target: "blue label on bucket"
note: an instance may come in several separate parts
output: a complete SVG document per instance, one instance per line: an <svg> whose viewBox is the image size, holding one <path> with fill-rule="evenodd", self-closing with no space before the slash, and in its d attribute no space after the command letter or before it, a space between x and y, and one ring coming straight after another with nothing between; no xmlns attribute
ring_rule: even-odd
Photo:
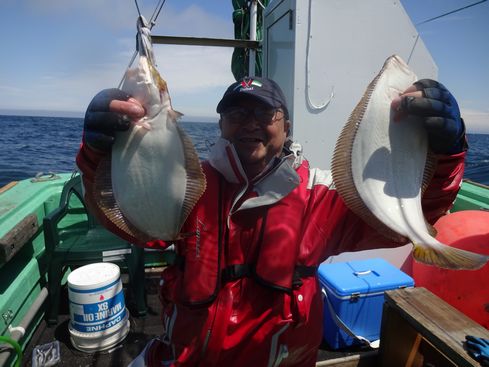
<svg viewBox="0 0 489 367"><path fill-rule="evenodd" d="M126 314L125 308L123 313L114 318L98 324L89 324L91 325L77 323L75 322L71 322L71 326L76 330L82 332L89 333L100 332L111 328L119 324L125 318Z"/></svg>
<svg viewBox="0 0 489 367"><path fill-rule="evenodd" d="M80 305L72 302L71 309L73 310L71 324L74 329L83 332L97 332L106 330L116 325L123 320L126 314L124 299L124 295L122 290L112 298L103 300L96 303Z"/></svg>

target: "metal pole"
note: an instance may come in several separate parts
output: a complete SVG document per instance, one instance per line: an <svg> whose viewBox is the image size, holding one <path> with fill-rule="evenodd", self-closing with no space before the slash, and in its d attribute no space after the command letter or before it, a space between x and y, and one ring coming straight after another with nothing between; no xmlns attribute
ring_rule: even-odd
<svg viewBox="0 0 489 367"><path fill-rule="evenodd" d="M21 321L19 325L22 329L27 329L37 314L47 298L48 294L47 288L43 287L29 310ZM4 365L8 359L13 349L9 348L0 354L0 366ZM18 342L23 336L22 332L17 331L13 331L11 335L12 339Z"/></svg>
<svg viewBox="0 0 489 367"><path fill-rule="evenodd" d="M250 8L250 41L256 41L257 27L257 0L252 0ZM255 76L256 49L249 49L249 76Z"/></svg>

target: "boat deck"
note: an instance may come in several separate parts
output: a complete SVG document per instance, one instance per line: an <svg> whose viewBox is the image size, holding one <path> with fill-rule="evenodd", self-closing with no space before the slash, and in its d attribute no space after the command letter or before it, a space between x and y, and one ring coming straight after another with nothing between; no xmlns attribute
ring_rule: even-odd
<svg viewBox="0 0 489 367"><path fill-rule="evenodd" d="M58 325L50 327L43 321L34 334L24 354L23 366L32 366L32 352L35 347L58 340L60 344L60 359L59 366L69 366L73 367L80 366L127 366L141 351L149 340L161 333L160 304L158 299L157 290L159 279L158 272L152 272L146 276L146 289L148 309L148 314L144 317L130 317L131 328L129 333L123 342L106 351L91 354L79 351L72 346L68 329L69 317L68 294L65 286L62 291L59 319ZM318 354L318 366L325 366L330 365L328 361L340 359L340 360L357 359L359 354L372 355L372 350L360 347L346 351L331 351L323 345ZM129 296L129 292L125 292L125 302L130 311L133 306L132 300ZM356 366L356 362L347 366Z"/></svg>

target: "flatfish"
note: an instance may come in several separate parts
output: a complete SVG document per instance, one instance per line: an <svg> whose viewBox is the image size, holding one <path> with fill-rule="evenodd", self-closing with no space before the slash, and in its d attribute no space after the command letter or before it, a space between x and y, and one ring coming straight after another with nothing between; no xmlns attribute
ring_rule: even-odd
<svg viewBox="0 0 489 367"><path fill-rule="evenodd" d="M137 99L145 108L146 116L135 124L127 131L118 133L110 155L98 167L95 179L95 198L98 206L109 220L124 232L141 240L161 239L172 240L179 238L181 228L191 210L204 191L206 183L199 159L192 142L176 121L182 114L173 110L167 85L156 69L149 29L144 18L139 16L137 39L138 59L136 67L127 69L121 89Z"/></svg>
<svg viewBox="0 0 489 367"><path fill-rule="evenodd" d="M414 116L403 116L400 121L393 121L394 111L391 111L391 102L418 79L399 56L394 55L388 58L379 73L370 84L345 125L337 141L332 161L332 173L335 186L348 207L384 236L399 242L411 242L413 246L413 255L416 260L427 264L450 269L478 269L488 261L489 257L450 247L441 243L434 238L435 231L427 222L423 214L421 203L422 194L430 181L436 167L436 157L429 151L427 135L421 119Z"/></svg>

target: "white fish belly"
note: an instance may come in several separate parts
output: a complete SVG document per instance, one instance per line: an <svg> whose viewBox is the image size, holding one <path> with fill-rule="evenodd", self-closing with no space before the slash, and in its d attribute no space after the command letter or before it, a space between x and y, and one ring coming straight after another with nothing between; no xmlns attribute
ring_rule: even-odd
<svg viewBox="0 0 489 367"><path fill-rule="evenodd" d="M135 126L127 132L118 135L112 151L112 183L114 195L121 211L131 223L143 232L155 238L168 239L176 238L181 226L181 214L186 188L186 173L183 146L174 121L167 121L168 115L163 112L156 117L160 121L151 123L152 129L148 130L143 127Z"/></svg>
<svg viewBox="0 0 489 367"><path fill-rule="evenodd" d="M373 91L366 110L358 129L352 148L352 168L353 180L360 196L367 207L379 220L396 232L411 239L419 237L413 234L420 231L427 232L421 205L421 190L428 146L426 133L420 119L410 118L404 118L400 121L394 121L390 105L393 99L410 86L417 78L400 59L394 58L380 77Z"/></svg>

